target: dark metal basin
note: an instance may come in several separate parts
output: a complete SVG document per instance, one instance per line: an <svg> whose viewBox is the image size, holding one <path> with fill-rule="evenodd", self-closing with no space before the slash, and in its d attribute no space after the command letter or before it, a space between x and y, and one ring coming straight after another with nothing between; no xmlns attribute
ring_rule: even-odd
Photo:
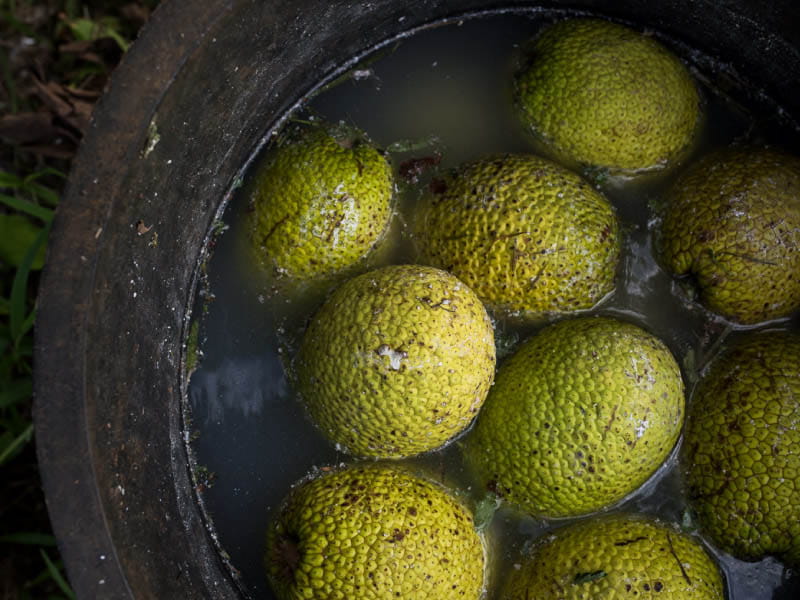
<svg viewBox="0 0 800 600"><path fill-rule="evenodd" d="M42 475L52 522L72 584L80 598L242 598L242 592L211 538L191 482L182 416L186 384L183 371L187 316L196 287L197 269L213 222L223 207L235 175L259 145L265 132L322 80L334 74L351 57L400 32L440 18L486 8L535 5L593 10L654 27L710 55L720 56L789 111L800 116L800 21L794 0L765 3L741 0L583 0L531 3L488 0L430 0L357 2L218 0L191 2L165 1L112 78L110 88L97 107L54 226L40 297L36 334L36 435Z"/></svg>

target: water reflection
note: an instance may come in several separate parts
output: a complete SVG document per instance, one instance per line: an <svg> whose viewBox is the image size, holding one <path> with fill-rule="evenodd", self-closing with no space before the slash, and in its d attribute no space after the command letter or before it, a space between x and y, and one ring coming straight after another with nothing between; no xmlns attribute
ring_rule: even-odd
<svg viewBox="0 0 800 600"><path fill-rule="evenodd" d="M225 416L229 417L233 414L248 417L260 415L266 406L287 397L288 389L282 365L275 355L261 355L257 356L225 357L216 367L205 364L192 375L189 396L194 420L205 424L221 422Z"/></svg>
<svg viewBox="0 0 800 600"><path fill-rule="evenodd" d="M800 573L793 573L788 575L784 572L781 585L776 589L772 600L787 600L800 598Z"/></svg>

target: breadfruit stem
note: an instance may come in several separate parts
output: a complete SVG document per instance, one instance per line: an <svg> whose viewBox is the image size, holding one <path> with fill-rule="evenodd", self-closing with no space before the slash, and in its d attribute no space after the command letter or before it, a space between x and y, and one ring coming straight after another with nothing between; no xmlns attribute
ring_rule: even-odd
<svg viewBox="0 0 800 600"><path fill-rule="evenodd" d="M299 546L299 541L294 535L288 534L282 534L277 541L275 554L274 558L278 566L278 571L280 575L285 581L290 582L294 580L294 575L302 559L302 555Z"/></svg>

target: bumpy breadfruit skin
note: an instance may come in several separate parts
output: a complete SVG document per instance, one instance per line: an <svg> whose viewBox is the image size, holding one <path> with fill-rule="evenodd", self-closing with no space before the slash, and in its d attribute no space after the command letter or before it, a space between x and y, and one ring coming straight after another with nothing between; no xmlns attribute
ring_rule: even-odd
<svg viewBox="0 0 800 600"><path fill-rule="evenodd" d="M483 596L485 584L485 551L483 537L474 529L473 516L459 501L438 485L408 472L399 466L372 463L357 465L320 476L293 489L267 533L265 564L270 583L280 600L351 600L355 599L374 600L477 600Z"/></svg>
<svg viewBox="0 0 800 600"><path fill-rule="evenodd" d="M668 194L660 237L661 256L665 266L676 275L693 275L697 282L701 301L711 310L739 323L752 324L785 316L800 308L800 158L770 150L751 148L731 148L713 153L700 160L678 179Z"/></svg>
<svg viewBox="0 0 800 600"><path fill-rule="evenodd" d="M533 515L547 517L575 516L597 511L620 500L643 484L668 457L680 434L684 413L684 388L680 370L668 348L661 341L635 325L606 317L587 317L559 322L546 328L521 345L501 366L482 412L466 440L466 453L485 484L508 502Z"/></svg>
<svg viewBox="0 0 800 600"><path fill-rule="evenodd" d="M532 155L503 155L479 160L462 166L431 185L431 190L419 206L416 233L421 260L452 272L466 283L490 306L534 318L544 315L591 308L613 290L621 245L620 227L616 213L606 198L576 174L548 160Z"/></svg>
<svg viewBox="0 0 800 600"><path fill-rule="evenodd" d="M527 63L518 73L515 80L515 96L523 118L535 133L547 141L560 153L577 162L622 171L634 171L666 166L679 157L695 137L700 119L700 100L694 81L684 65L655 39L626 27L605 21L592 19L569 19L548 27L532 45Z"/></svg>
<svg viewBox="0 0 800 600"><path fill-rule="evenodd" d="M757 560L773 554L796 567L800 565L800 338L797 334L771 332L748 335L720 357L703 378L691 402L680 460L685 476L688 497L701 529L717 546L744 560Z"/></svg>
<svg viewBox="0 0 800 600"><path fill-rule="evenodd" d="M383 155L354 131L333 132L320 125L295 134L290 140L273 148L263 164L256 170L251 200L252 212L248 215L251 246L261 264L293 279L308 279L333 274L355 264L370 251L383 235L391 218L394 184L391 166Z"/></svg>
<svg viewBox="0 0 800 600"><path fill-rule="evenodd" d="M522 563L520 569L511 571L499 600L626 600L632 598L653 598L668 600L725 600L723 581L718 567L699 542L674 527L640 515L617 514L582 521L553 531L545 536Z"/></svg>
<svg viewBox="0 0 800 600"><path fill-rule="evenodd" d="M494 377L495 353L493 327L484 306L470 289L451 274L429 266L396 265L378 269L353 278L337 288L314 317L305 334L295 364L297 386L313 421L329 439L353 455L396 459L439 448L470 425L482 405Z"/></svg>

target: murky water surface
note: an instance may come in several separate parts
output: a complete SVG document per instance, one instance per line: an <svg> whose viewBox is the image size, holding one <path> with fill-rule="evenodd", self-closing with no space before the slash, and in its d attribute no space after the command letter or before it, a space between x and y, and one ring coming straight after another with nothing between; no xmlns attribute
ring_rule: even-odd
<svg viewBox="0 0 800 600"><path fill-rule="evenodd" d="M214 474L213 485L201 493L223 548L253 598L272 599L262 568L263 539L268 520L293 482L318 467L348 460L314 430L288 384L283 360L292 353L307 321L326 293L326 288L275 293L271 282L255 272L242 248L241 217L246 206L246 182L225 213L226 231L218 237L207 270L207 284L198 296L202 361L189 382L190 429L197 436L192 444L198 464ZM356 69L352 76L322 92L308 105L308 113L333 122L342 120L366 131L384 149L401 140L432 140L426 148L394 156L395 165L410 157L442 153L441 169L492 153L537 150L516 120L510 103L510 80L517 49L557 13L490 15L431 28L387 46ZM699 366L720 336L741 334L687 301L685 293L653 259L654 210L673 173L636 182L606 181L602 189L615 205L626 229L626 243L616 291L597 311L641 323L667 343L680 362L692 351ZM691 65L702 82L708 118L694 156L737 139L772 142L797 152L798 140L767 99L749 98L745 91L724 96L714 91L714 82L727 78L716 62L667 40ZM728 581L730 600L761 600L800 597L800 583L773 560L747 564L718 553ZM682 522L686 508L674 457L643 487L622 504L622 508L653 514L672 522ZM551 525L501 509L490 527L505 552L500 561L515 563L523 546ZM383 260L408 263L414 259L406 223L422 187L403 186L392 237L397 246ZM474 483L466 480L457 445L415 460L459 485L465 494L481 495ZM531 334L539 327L497 319L497 335L505 346ZM797 319L776 326L797 328Z"/></svg>

